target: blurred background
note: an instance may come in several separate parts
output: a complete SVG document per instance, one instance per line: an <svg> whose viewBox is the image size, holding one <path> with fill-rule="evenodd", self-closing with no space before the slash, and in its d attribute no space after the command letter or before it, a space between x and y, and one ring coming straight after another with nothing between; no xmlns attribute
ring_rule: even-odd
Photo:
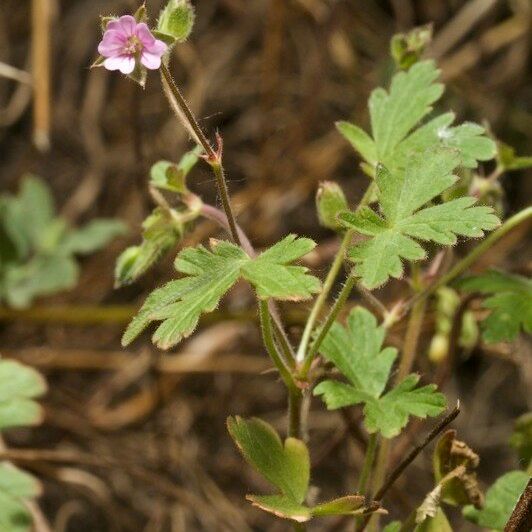
<svg viewBox="0 0 532 532"><path fill-rule="evenodd" d="M242 461L224 427L228 414L262 416L283 432L285 395L261 350L252 293L240 284L201 325L196 335L171 354L158 354L146 335L125 351L120 346L121 332L148 292L172 277L173 253L131 287L113 290L114 261L122 250L140 240L140 224L153 207L146 185L150 166L159 159L177 160L191 146L186 133L168 109L156 74L150 73L145 91L120 75L90 68L100 37L99 15L133 13L138 3L120 0L0 0L0 194L16 192L25 173L37 174L50 186L59 214L73 226L81 226L95 218L115 218L125 222L130 230L99 251L81 259L79 282L71 290L36 300L22 311L0 304L0 350L3 356L22 360L46 373L50 389L44 400L46 415L42 428L9 432L9 444L32 449L55 449L56 461L30 460L23 465L43 480L42 512L54 531L281 531L290 528L249 507L242 496L261 488L261 481ZM395 68L388 52L392 34L433 22L434 40L426 55L438 60L447 89L441 106L455 110L459 119L485 123L495 135L524 155L532 151L531 7L530 0L196 0L197 22L189 42L176 47L170 68L210 137L217 129L224 137L226 169L240 223L259 249L289 232L310 236L323 243L307 263L322 277L339 244L333 233L319 227L314 206L315 190L322 179L338 180L354 205L368 185L356 155L334 128L334 121L347 119L368 127L367 99L373 87L387 84ZM524 338L514 348L479 346L466 356L457 356L455 373L441 380L449 399L461 397L464 411L455 423L460 435L481 455L479 474L483 486L518 463L507 443L515 418L530 408L530 346ZM355 413L327 413L317 400L309 417L314 477L324 499L353 489L365 444ZM387 506L394 518L405 517L431 487L430 454L422 455L398 483ZM531 263L525 228L515 232L487 255L477 267L498 266L529 274ZM530 202L531 174L523 171L504 178L501 206L508 215ZM207 166L197 165L189 179L191 188L213 204L217 201L213 181ZM184 241L189 245L223 235L211 222L200 222ZM286 305L283 310L293 338L298 338L306 306ZM416 430L395 446L394 461L408 450ZM344 522L324 521L311 530L344 530ZM397 282L378 295L392 303L401 287ZM428 319L421 348L426 350L435 326ZM150 0L146 4L153 20L163 2ZM420 370L437 373L424 356L420 356ZM402 325L393 331L392 341L401 341ZM479 530L461 523L454 530Z"/></svg>

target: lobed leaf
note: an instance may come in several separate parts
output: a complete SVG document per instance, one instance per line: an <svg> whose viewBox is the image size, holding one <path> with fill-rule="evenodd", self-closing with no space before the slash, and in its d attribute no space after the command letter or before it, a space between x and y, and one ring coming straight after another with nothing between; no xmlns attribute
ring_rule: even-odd
<svg viewBox="0 0 532 532"><path fill-rule="evenodd" d="M67 254L76 254L85 255L90 254L106 246L112 240L118 236L124 235L127 231L125 224L119 220L109 219L96 219L79 229L73 230L68 233L60 244L60 252Z"/></svg>
<svg viewBox="0 0 532 532"><path fill-rule="evenodd" d="M445 397L436 391L435 384L416 388L420 376L412 374L397 386L383 395L397 352L394 348L381 349L385 334L383 327L378 327L375 317L365 309L357 307L349 315L346 329L337 323L332 326L322 344L320 350L324 357L335 365L350 383L331 380L322 381L314 388L314 395L321 395L328 408L335 409L360 403L364 404L364 423L370 434L379 431L385 438L395 437L407 423L410 416L424 417L439 415L444 409L446 404Z"/></svg>
<svg viewBox="0 0 532 532"><path fill-rule="evenodd" d="M464 290L472 292L479 292L488 296L483 303L483 307L492 311L482 323L483 337L486 342L491 343L515 340L521 329L528 333L532 333L532 281L522 276L495 271L491 271L481 275L464 279L457 285Z"/></svg>
<svg viewBox="0 0 532 532"><path fill-rule="evenodd" d="M309 252L315 245L313 241L290 235L280 242L254 259L248 257L242 249L232 243L221 241L213 241L210 251L202 246L186 249L180 252L175 262L176 269L187 277L169 283L149 296L137 315L129 325L122 339L123 345L127 345L135 338L153 321L162 321L152 338L160 348L167 349L192 333L197 324L202 313L210 312L216 308L224 294L232 287L241 276L250 282L257 291L258 296L263 299L272 298L284 300L299 300L308 298L320 289L320 281L308 274L307 268L287 264Z"/></svg>
<svg viewBox="0 0 532 532"><path fill-rule="evenodd" d="M391 277L400 278L403 273L403 260L416 261L426 257L426 252L416 240L432 242L442 245L455 245L458 236L480 237L488 230L494 229L500 223L490 207L474 206L475 199L467 197L454 200L438 205L421 208L452 185L456 179L452 172L459 163L459 156L455 150L440 148L410 159L407 170L393 174L382 165L377 165L376 182L379 192L379 202L383 218L367 207L356 213L342 213L338 218L345 227L357 230L372 237L349 250L348 257L356 263L354 271L361 279L363 284L370 289L379 287Z"/></svg>

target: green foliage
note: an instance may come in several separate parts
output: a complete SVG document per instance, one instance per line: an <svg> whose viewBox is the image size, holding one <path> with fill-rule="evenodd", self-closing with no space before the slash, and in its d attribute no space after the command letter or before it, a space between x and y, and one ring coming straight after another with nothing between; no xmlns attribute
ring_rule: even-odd
<svg viewBox="0 0 532 532"><path fill-rule="evenodd" d="M0 430L10 427L39 424L42 418L42 410L40 406L34 399L42 395L47 389L44 380L38 372L15 361L0 359Z"/></svg>
<svg viewBox="0 0 532 532"><path fill-rule="evenodd" d="M510 441L510 445L517 451L520 461L525 468L529 466L532 460L532 412L527 412L519 417L515 422L514 429Z"/></svg>
<svg viewBox="0 0 532 532"><path fill-rule="evenodd" d="M530 479L530 475L521 471L512 471L504 475L497 480L486 493L486 499L484 507L480 510L470 506L464 507L463 512L464 516L469 520L483 527L493 530L502 531L511 515L513 510Z"/></svg>
<svg viewBox="0 0 532 532"><path fill-rule="evenodd" d="M451 127L455 117L453 113L448 113L435 117L420 127L414 129L432 110L432 106L443 94L443 85L436 82L439 72L432 61L423 61L413 65L408 72L400 72L393 77L389 93L380 87L373 91L369 100L369 107L373 139L359 127L341 121L337 125L340 131L371 167L375 168L378 161L394 175L404 169L407 162L413 154L438 147L448 147L458 150L460 165L475 168L478 161L490 160L495 156L496 150L495 142L484 136L484 129L475 124L467 123L457 127Z"/></svg>
<svg viewBox="0 0 532 532"><path fill-rule="evenodd" d="M160 38L161 35L167 37L164 41L171 45L176 42L182 42L186 41L192 31L195 18L195 12L190 0L170 0L160 14L158 22L156 35ZM173 39L173 42L168 39L169 38Z"/></svg>
<svg viewBox="0 0 532 532"><path fill-rule="evenodd" d="M64 289L72 288L78 280L78 266L74 255L86 255L104 247L111 239L125 232L123 223L110 219L97 219L78 229L69 228L65 220L55 216L55 209L52 196L44 181L34 176L26 176L22 181L18 196L4 195L0 198L0 300L15 308L28 307L35 297L53 294Z"/></svg>
<svg viewBox="0 0 532 532"><path fill-rule="evenodd" d="M115 287L125 286L134 282L151 268L159 259L176 246L183 236L185 229L185 224L181 222L178 216L173 217L170 212L157 207L143 223L142 241L140 245L127 248L118 258L115 269Z"/></svg>
<svg viewBox="0 0 532 532"><path fill-rule="evenodd" d="M415 28L407 33L400 33L392 36L390 49L397 68L401 70L407 70L414 64L419 61L426 48L431 43L433 32L431 24Z"/></svg>
<svg viewBox="0 0 532 532"><path fill-rule="evenodd" d="M522 170L532 168L532 156L517 156L514 148L502 142L497 142L497 159L498 167L503 171L511 171Z"/></svg>
<svg viewBox="0 0 532 532"><path fill-rule="evenodd" d="M216 308L223 295L242 277L250 282L256 290L259 298L264 299L273 298L281 300L304 300L320 290L320 283L318 279L309 275L306 268L289 264L311 251L316 244L311 240L290 235L256 258L251 258L236 245L223 241L212 241L210 251L202 246L183 250L176 259L175 266L185 277L169 283L151 294L124 334L123 344L127 345L135 338L153 321L163 321L153 336L153 341L161 348L168 349L193 332L202 313L210 312Z"/></svg>
<svg viewBox="0 0 532 532"><path fill-rule="evenodd" d="M415 527L414 532L453 532L453 531L445 514L442 509L438 507L435 512L434 516L429 516L420 523Z"/></svg>
<svg viewBox="0 0 532 532"><path fill-rule="evenodd" d="M0 360L0 430L7 428L38 424L42 418L42 408L33 400L46 392L46 385L44 380L38 372L15 361L7 360ZM40 483L30 475L20 470L10 463L5 461L0 463L0 530L5 530L11 532L29 532L32 528L32 519L25 502L40 495Z"/></svg>
<svg viewBox="0 0 532 532"><path fill-rule="evenodd" d="M364 402L365 425L370 434L379 431L386 439L396 436L407 423L410 416L424 417L439 415L445 408L446 403L444 395L436 392L436 386L432 385L417 387L419 376L412 374L406 377L403 381L386 393L384 393L397 352L394 348L382 348L385 332L383 328L378 326L375 317L368 311L359 307L350 312L346 329L337 323L333 325L322 344L320 351L326 359L333 363L336 367L349 382L348 384L334 380L326 380L317 385L314 391L314 395L322 395L329 409L335 409Z"/></svg>
<svg viewBox="0 0 532 532"><path fill-rule="evenodd" d="M467 197L423 208L426 203L432 200L453 184L456 178L452 173L460 161L456 150L439 148L410 159L405 172L391 173L382 165L378 165L375 180L379 190L379 202L384 219L368 206L357 212L346 212L339 215L339 219L345 225L371 238L349 250L349 257L356 263L355 274L361 277L362 283L369 289L379 287L391 277L400 278L403 273L402 260L415 261L426 258L426 252L416 239L448 246L456 244L458 235L473 237L483 237L483 231L495 228L500 223L490 207L474 206L475 199Z"/></svg>
<svg viewBox="0 0 532 532"><path fill-rule="evenodd" d="M180 194L184 194L188 192L186 181L187 176L197 163L202 152L202 147L197 147L192 150L184 154L178 164L163 160L159 161L153 165L150 171L150 184L157 188Z"/></svg>
<svg viewBox="0 0 532 532"><path fill-rule="evenodd" d="M304 502L308 492L310 477L310 462L308 450L303 441L293 438L287 438L283 443L273 427L261 420L256 418L245 420L237 416L228 418L227 424L229 432L247 462L274 486L279 490L280 494L270 495L248 495L247 499L254 505L279 517L305 523L312 518L334 515L358 515L364 513L365 498L358 495L347 496L312 507L306 506Z"/></svg>
<svg viewBox="0 0 532 532"><path fill-rule="evenodd" d="M497 271L491 271L484 274L462 280L458 286L464 290L474 292L479 292L488 296L483 303L484 308L491 310L489 316L482 322L483 338L486 342L491 343L515 340L521 328L528 333L532 333L532 280L521 276Z"/></svg>
<svg viewBox="0 0 532 532"><path fill-rule="evenodd" d="M339 213L348 209L347 201L343 191L336 182L326 181L321 183L318 189L316 197L316 205L320 224L325 227L336 231L343 229L337 218Z"/></svg>

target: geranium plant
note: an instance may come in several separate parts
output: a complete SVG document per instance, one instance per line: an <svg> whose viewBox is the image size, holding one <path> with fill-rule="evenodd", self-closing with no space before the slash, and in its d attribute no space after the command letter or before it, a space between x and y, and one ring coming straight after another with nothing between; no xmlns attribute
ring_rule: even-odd
<svg viewBox="0 0 532 532"><path fill-rule="evenodd" d="M142 242L121 254L116 269L116 285L132 283L163 255L176 247L190 226L200 217L216 221L227 233L227 238L180 250L175 260L176 278L150 294L122 337L125 347L155 322L153 341L160 349L171 349L193 333L202 315L215 309L238 280L245 280L255 292L264 347L286 391L288 416L286 438L263 420L230 417L227 428L246 461L272 485L272 493L248 495L249 502L275 517L291 521L296 530L304 530L308 521L329 516L352 518L358 531L377 524L380 514L385 514L388 489L423 448L440 435L458 414L458 408L448 408L445 396L413 368L419 350L418 341L425 313L438 291L445 287L488 295L483 305L492 311L482 325L485 341L515 339L521 327L529 332L531 306L529 280L500 273L488 274L456 284L481 255L517 225L532 217L530 207L503 221L490 202L490 193L502 173L518 166L519 159L488 136L483 126L471 122L457 123L453 112L433 113L444 91L436 64L422 56L430 37L430 27L393 38L392 51L398 69L388 88L375 88L369 99L370 132L348 122L339 122L336 127L362 159L361 169L368 177L368 188L358 205L350 205L340 187L331 181L321 185L316 196L319 221L339 236L339 248L324 280L299 263L317 244L309 238L290 234L263 251L256 251L234 216L225 175L222 137L217 133L213 143L202 130L171 75L171 50L190 35L195 14L189 0L171 0L151 27L144 5L132 16L102 18L103 36L95 66L118 70L144 86L148 70L158 70L163 91L196 146L178 162L159 161L152 168L149 185L156 207L143 225ZM309 492L312 479L306 422L310 396L319 396L327 409L359 408L368 440L366 454L356 493L339 493L334 500L320 500ZM466 516L482 524L486 514L473 472L479 460L475 453L448 433L440 443L435 456L435 488L406 522L390 524L388 530L450 530L443 503L466 505ZM412 418L425 419L443 415L426 439L394 468L387 467L391 441L401 433ZM189 188L187 177L200 160L209 166L214 176L223 210L207 204ZM277 302L313 302L299 339L286 333ZM392 306L383 305L373 291L395 280L402 282L404 296ZM407 331L401 348L389 346L389 328L405 319ZM352 291L359 290L369 305L347 308ZM496 172L485 179L478 165L497 159ZM463 256L451 253L452 247L469 239L476 239ZM523 482L512 482L511 502L516 503ZM340 279L343 285L336 295L332 291ZM441 335L450 332L442 326Z"/></svg>

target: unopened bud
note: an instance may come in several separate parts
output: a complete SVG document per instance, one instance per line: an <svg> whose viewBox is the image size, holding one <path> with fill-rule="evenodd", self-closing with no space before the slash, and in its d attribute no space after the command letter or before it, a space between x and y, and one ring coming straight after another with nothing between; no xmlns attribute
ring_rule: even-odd
<svg viewBox="0 0 532 532"><path fill-rule="evenodd" d="M337 219L337 215L343 211L348 210L348 204L342 189L336 182L326 181L320 184L316 198L316 203L319 220L323 226L336 231L341 230L341 226Z"/></svg>
<svg viewBox="0 0 532 532"><path fill-rule="evenodd" d="M193 27L195 16L194 8L189 0L170 0L166 6L161 12L158 23L157 30L162 33L171 36L178 42L184 42L189 36Z"/></svg>

